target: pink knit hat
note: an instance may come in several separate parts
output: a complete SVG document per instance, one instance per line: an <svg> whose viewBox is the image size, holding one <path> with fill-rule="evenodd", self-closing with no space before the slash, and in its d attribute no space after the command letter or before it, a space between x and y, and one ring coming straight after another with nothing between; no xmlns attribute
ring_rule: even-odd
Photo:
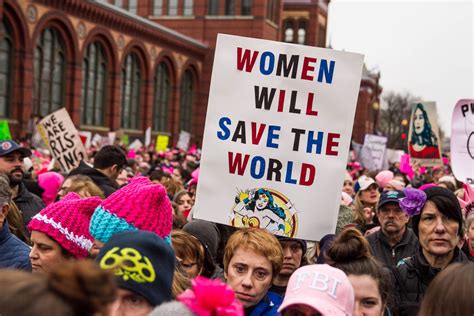
<svg viewBox="0 0 474 316"><path fill-rule="evenodd" d="M56 172L46 172L38 175L38 184L44 191L42 195L42 199L47 206L52 203L55 199L64 180L64 177L60 174Z"/></svg>
<svg viewBox="0 0 474 316"><path fill-rule="evenodd" d="M325 264L314 264L298 268L290 277L284 299L278 310L279 313L290 306L300 304L307 305L315 309L323 316L352 315L354 307L354 292L351 283L343 271Z"/></svg>
<svg viewBox="0 0 474 316"><path fill-rule="evenodd" d="M394 175L392 171L387 170L383 170L376 175L375 179L380 187L385 187L388 183L388 182L394 178Z"/></svg>
<svg viewBox="0 0 474 316"><path fill-rule="evenodd" d="M103 201L96 209L92 217L90 224L90 231L92 236L97 240L103 242L107 242L111 236L119 232L128 231L141 230L153 232L165 240L170 241L170 234L172 227L172 206L165 189L162 185L153 183L147 177L136 177L131 179L128 184L112 194Z"/></svg>
<svg viewBox="0 0 474 316"><path fill-rule="evenodd" d="M101 199L97 197L82 198L76 193L70 192L61 200L48 206L32 218L28 225L29 231L38 231L44 233L58 243L76 258L84 258L88 256L93 243L93 239L89 232L89 223L92 215L95 209L100 203Z"/></svg>

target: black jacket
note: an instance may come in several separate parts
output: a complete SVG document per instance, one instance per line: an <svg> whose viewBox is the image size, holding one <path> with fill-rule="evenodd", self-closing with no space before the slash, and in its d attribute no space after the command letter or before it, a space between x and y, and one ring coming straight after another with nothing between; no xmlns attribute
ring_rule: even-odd
<svg viewBox="0 0 474 316"><path fill-rule="evenodd" d="M410 257L416 253L418 246L418 239L414 233L411 229L407 227L403 236L400 242L393 247L391 247L385 234L380 230L368 236L367 239L371 247L372 254L382 263L386 266L391 267L395 267L400 260Z"/></svg>
<svg viewBox="0 0 474 316"><path fill-rule="evenodd" d="M18 194L13 200L19 209L22 213L24 225L26 227L31 218L43 209L45 205L41 198L36 195L29 192L23 183L20 183L18 189Z"/></svg>
<svg viewBox="0 0 474 316"><path fill-rule="evenodd" d="M98 170L89 166L85 162L81 161L78 167L70 172L68 176L77 175L84 175L90 177L95 184L101 189L106 197L107 197L113 193L118 190L118 186L115 182L111 180L104 174Z"/></svg>
<svg viewBox="0 0 474 316"><path fill-rule="evenodd" d="M30 247L17 238L17 237L10 233L9 228L8 222L5 220L3 227L0 231L0 268L8 268L21 269L31 271L31 264L29 259Z"/></svg>
<svg viewBox="0 0 474 316"><path fill-rule="evenodd" d="M398 266L392 269L393 276L396 286L396 298L399 315L417 315L424 295L430 283L441 270L431 267L425 258L420 247L419 246L417 252L410 258L402 260ZM455 248L453 258L450 264L462 262L463 263L468 263L469 261L465 254L456 247Z"/></svg>

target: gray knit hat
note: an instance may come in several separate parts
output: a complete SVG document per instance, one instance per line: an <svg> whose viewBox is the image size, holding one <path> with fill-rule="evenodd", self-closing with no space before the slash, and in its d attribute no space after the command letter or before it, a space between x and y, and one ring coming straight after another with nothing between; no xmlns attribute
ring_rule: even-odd
<svg viewBox="0 0 474 316"><path fill-rule="evenodd" d="M190 310L182 303L178 301L173 301L162 304L154 309L149 315L150 316L164 316L162 315L171 316L195 316L195 314Z"/></svg>

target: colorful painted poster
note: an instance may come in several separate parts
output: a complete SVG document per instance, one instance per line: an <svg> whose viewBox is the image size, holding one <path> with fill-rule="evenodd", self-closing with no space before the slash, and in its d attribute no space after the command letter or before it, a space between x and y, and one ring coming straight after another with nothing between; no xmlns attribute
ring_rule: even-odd
<svg viewBox="0 0 474 316"><path fill-rule="evenodd" d="M411 162L420 166L433 166L442 164L441 155L441 143L442 141L439 136L437 111L436 110L436 102L427 102L421 101L413 104L412 107L410 125L408 139L408 154L409 152Z"/></svg>
<svg viewBox="0 0 474 316"><path fill-rule="evenodd" d="M335 231L345 170L362 70L363 55L305 46L219 34L216 47L205 127L197 200L194 209L195 217L238 227L257 227L264 228L275 234L318 241L324 235Z"/></svg>
<svg viewBox="0 0 474 316"><path fill-rule="evenodd" d="M474 99L463 99L458 101L453 111L452 121L451 142L451 164L454 174L458 180L470 184L474 187Z"/></svg>
<svg viewBox="0 0 474 316"><path fill-rule="evenodd" d="M37 125L38 130L43 140L50 150L53 156L57 161L64 172L69 172L77 166L81 160L85 159L87 156L85 149L78 132L73 123L66 109L64 108L56 111L43 118Z"/></svg>

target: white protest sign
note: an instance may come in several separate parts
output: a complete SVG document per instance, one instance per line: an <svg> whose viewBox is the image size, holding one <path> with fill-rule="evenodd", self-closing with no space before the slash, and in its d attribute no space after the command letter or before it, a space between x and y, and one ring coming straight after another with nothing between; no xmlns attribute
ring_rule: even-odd
<svg viewBox="0 0 474 316"><path fill-rule="evenodd" d="M88 149L91 147L92 139L92 133L89 131L79 131L79 135L83 144L84 144L85 148Z"/></svg>
<svg viewBox="0 0 474 316"><path fill-rule="evenodd" d="M116 132L108 132L108 145L114 145L116 137Z"/></svg>
<svg viewBox="0 0 474 316"><path fill-rule="evenodd" d="M393 163L399 162L401 161L401 157L406 153L402 150L398 150L387 148L389 149L386 149L387 158L388 162Z"/></svg>
<svg viewBox="0 0 474 316"><path fill-rule="evenodd" d="M143 147L143 143L138 139L135 139L128 147L129 149L137 151L141 148Z"/></svg>
<svg viewBox="0 0 474 316"><path fill-rule="evenodd" d="M144 144L147 148L150 145L151 141L151 127L149 127L146 129L145 136L145 144Z"/></svg>
<svg viewBox="0 0 474 316"><path fill-rule="evenodd" d="M216 47L205 127L197 200L194 209L195 217L238 227L260 227L276 234L318 241L323 235L335 232L343 182L362 70L363 56L334 50L219 34Z"/></svg>
<svg viewBox="0 0 474 316"><path fill-rule="evenodd" d="M43 139L51 151L52 155L58 162L63 171L68 172L75 168L81 160L85 159L87 156L84 146L76 129L66 109L63 108L43 118L37 125L39 131Z"/></svg>
<svg viewBox="0 0 474 316"><path fill-rule="evenodd" d="M102 140L102 136L100 134L96 133L95 133L93 137L91 142L93 146L98 147L101 145Z"/></svg>
<svg viewBox="0 0 474 316"><path fill-rule="evenodd" d="M460 181L474 185L474 99L463 99L458 101L453 111L452 121L451 144L451 163L454 175Z"/></svg>
<svg viewBox="0 0 474 316"><path fill-rule="evenodd" d="M415 163L421 166L433 166L442 164L441 155L441 143L442 141L439 136L436 106L436 102L429 102L422 101L412 104L411 118L408 139L408 149L411 164Z"/></svg>
<svg viewBox="0 0 474 316"><path fill-rule="evenodd" d="M190 133L182 130L180 133L179 138L177 145L177 148L187 151L188 150L190 141L191 135Z"/></svg>
<svg viewBox="0 0 474 316"><path fill-rule="evenodd" d="M366 134L364 140L364 147L368 148L370 152L370 157L372 161L372 169L368 169L372 171L380 170L383 168L385 156L387 137L369 134Z"/></svg>

